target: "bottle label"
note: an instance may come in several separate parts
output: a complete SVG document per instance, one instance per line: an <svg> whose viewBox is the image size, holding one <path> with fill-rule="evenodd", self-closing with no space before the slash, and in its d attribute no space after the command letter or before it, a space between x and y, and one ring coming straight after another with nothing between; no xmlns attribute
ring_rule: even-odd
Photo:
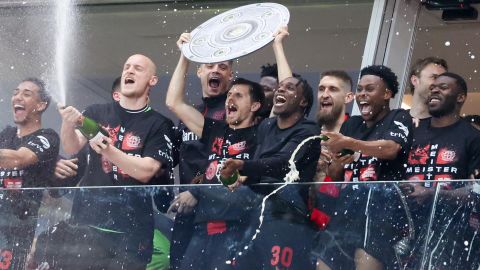
<svg viewBox="0 0 480 270"><path fill-rule="evenodd" d="M90 141L96 141L101 139L104 135L100 132L98 132L95 136L90 139Z"/></svg>

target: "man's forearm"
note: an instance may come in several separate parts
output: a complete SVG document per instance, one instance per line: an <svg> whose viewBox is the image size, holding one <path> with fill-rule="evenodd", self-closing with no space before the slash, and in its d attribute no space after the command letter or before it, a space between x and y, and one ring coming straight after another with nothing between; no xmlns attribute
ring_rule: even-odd
<svg viewBox="0 0 480 270"><path fill-rule="evenodd" d="M111 145L102 155L114 164L125 173L143 183L148 183L152 177L156 174L161 167L160 162L152 158L131 156L125 153Z"/></svg>
<svg viewBox="0 0 480 270"><path fill-rule="evenodd" d="M282 43L274 43L273 47L276 60L278 69L278 81L280 82L285 79L291 77L292 77L292 72L287 60Z"/></svg>
<svg viewBox="0 0 480 270"><path fill-rule="evenodd" d="M60 134L62 145L64 150L66 154L72 155L77 153L82 149L86 142L86 138L80 137L81 135L77 132L75 128L68 125L62 124L61 128L61 132Z"/></svg>
<svg viewBox="0 0 480 270"><path fill-rule="evenodd" d="M22 148L18 150L4 149L0 149L0 168L9 169L19 168L23 168L35 163L39 161L37 157L31 150L22 147Z"/></svg>
<svg viewBox="0 0 480 270"><path fill-rule="evenodd" d="M172 76L167 92L166 99L166 105L170 110L175 112L176 107L180 104L184 103L185 82L185 78L188 70L189 62L182 54Z"/></svg>
<svg viewBox="0 0 480 270"><path fill-rule="evenodd" d="M346 147L347 148L357 152L359 152L365 155L372 156L376 157L380 159L391 160L395 159L402 147L397 143L391 140L386 140L366 141L358 140L350 138Z"/></svg>

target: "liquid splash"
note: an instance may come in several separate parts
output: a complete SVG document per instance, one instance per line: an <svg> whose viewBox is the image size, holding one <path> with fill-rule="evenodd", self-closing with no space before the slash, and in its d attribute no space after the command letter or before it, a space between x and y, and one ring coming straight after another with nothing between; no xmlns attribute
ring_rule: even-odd
<svg viewBox="0 0 480 270"><path fill-rule="evenodd" d="M57 82L57 86L58 88L56 98L61 104L66 104L66 84L68 71L66 62L67 58L67 52L72 51L70 47L74 33L75 26L76 22L75 17L75 0L57 0L55 4L56 4L55 18L56 28L55 60L55 75Z"/></svg>
<svg viewBox="0 0 480 270"><path fill-rule="evenodd" d="M288 162L290 171L286 175L283 179L285 183L267 195L263 198L261 206L261 210L259 218L259 224L256 230L254 235L252 237L250 242L256 239L261 230L260 230L263 224L265 207L266 207L266 202L269 198L288 185L300 179L300 174L296 167L294 159L298 152L302 147L306 143L311 140L320 139L322 138L322 135L315 135L317 136L312 136L305 139L298 145L292 154ZM245 246L244 249L248 249L248 246ZM238 254L241 255L241 253Z"/></svg>

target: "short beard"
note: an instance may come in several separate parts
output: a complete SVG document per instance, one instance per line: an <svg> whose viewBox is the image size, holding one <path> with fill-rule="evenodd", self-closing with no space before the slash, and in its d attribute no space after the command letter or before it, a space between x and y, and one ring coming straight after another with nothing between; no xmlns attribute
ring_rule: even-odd
<svg viewBox="0 0 480 270"><path fill-rule="evenodd" d="M319 110L318 111L316 117L317 123L319 127L326 126L334 126L341 115L342 113L342 106L337 106L333 105L333 107L330 113L321 113L321 109Z"/></svg>
<svg viewBox="0 0 480 270"><path fill-rule="evenodd" d="M456 103L455 99L451 97L447 97L447 99L445 100L443 105L439 108L435 110L431 110L429 107L429 112L432 117L437 117L437 118L441 117L454 113L456 108Z"/></svg>

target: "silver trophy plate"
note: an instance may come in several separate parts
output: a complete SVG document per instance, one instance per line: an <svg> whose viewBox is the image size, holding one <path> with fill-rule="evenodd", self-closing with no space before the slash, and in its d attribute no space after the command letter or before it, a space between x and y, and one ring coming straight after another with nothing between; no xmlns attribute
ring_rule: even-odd
<svg viewBox="0 0 480 270"><path fill-rule="evenodd" d="M191 41L182 45L182 52L189 60L200 63L215 63L235 59L251 53L261 48L266 45L274 39L273 35L280 27L288 24L290 16L288 9L282 5L274 3L260 3L242 6L228 11L218 15L210 19L199 26L191 32Z"/></svg>

